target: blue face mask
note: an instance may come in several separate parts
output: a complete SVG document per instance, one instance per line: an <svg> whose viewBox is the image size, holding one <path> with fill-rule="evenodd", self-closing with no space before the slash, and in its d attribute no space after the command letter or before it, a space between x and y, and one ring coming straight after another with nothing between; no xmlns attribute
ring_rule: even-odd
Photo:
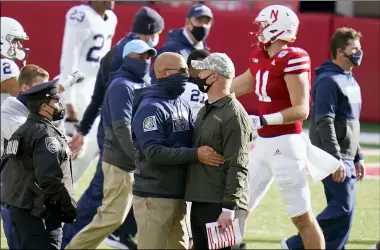
<svg viewBox="0 0 380 250"><path fill-rule="evenodd" d="M161 78L157 79L157 85L159 85L167 90L177 96L180 96L185 90L186 83L188 82L189 76L189 75L178 73L176 73L165 78Z"/></svg>
<svg viewBox="0 0 380 250"><path fill-rule="evenodd" d="M360 66L363 56L363 52L364 51L361 50L357 51L357 52L353 54L348 56L349 55L347 55L343 52L346 58L347 57L349 59L354 66Z"/></svg>
<svg viewBox="0 0 380 250"><path fill-rule="evenodd" d="M131 58L127 56L128 57L124 57L123 62L123 67L137 78L137 80L142 80L142 82L144 78L149 72L150 64L150 60L140 59L135 58Z"/></svg>

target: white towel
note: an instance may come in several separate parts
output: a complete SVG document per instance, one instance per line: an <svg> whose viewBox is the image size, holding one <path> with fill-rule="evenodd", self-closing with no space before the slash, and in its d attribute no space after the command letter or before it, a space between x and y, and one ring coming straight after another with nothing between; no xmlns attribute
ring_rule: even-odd
<svg viewBox="0 0 380 250"><path fill-rule="evenodd" d="M309 137L305 133L301 133L302 136L307 146L307 150L308 162L307 167L310 174L315 181L321 181L332 173L336 171L336 170L342 163L334 157L328 153L317 147L311 144Z"/></svg>

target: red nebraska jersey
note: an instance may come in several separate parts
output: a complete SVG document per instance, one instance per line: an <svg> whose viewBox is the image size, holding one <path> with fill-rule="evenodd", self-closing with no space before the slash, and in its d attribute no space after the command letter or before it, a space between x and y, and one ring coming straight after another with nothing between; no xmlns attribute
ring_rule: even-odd
<svg viewBox="0 0 380 250"><path fill-rule="evenodd" d="M286 83L284 79L286 74L300 74L304 72L309 72L309 83L310 81L310 66L311 64L309 55L305 50L294 47L289 47L279 52L270 58L265 50L256 49L250 54L249 63L250 71L255 80L254 90L259 100L258 109L258 115L263 115L276 113L292 106ZM298 121L292 124L274 125L266 126L258 130L259 136L266 137L272 137L287 134L298 134L302 132L302 121Z"/></svg>

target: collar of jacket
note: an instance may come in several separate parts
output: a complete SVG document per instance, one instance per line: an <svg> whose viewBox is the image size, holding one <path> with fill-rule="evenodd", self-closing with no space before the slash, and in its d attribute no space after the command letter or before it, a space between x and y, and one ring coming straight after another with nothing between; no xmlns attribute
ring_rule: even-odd
<svg viewBox="0 0 380 250"><path fill-rule="evenodd" d="M218 108L221 108L226 104L232 99L235 99L236 98L234 93L229 93L231 94L227 95L224 97L210 104L208 101L206 101L206 105L209 106L214 106Z"/></svg>

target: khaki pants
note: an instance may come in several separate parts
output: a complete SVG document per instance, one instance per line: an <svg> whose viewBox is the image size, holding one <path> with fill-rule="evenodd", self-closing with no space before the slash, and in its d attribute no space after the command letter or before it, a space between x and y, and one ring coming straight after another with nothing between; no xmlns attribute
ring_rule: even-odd
<svg viewBox="0 0 380 250"><path fill-rule="evenodd" d="M138 232L138 249L188 249L189 239L186 222L186 203L184 200L174 199L148 198L134 196L133 201L133 206Z"/></svg>
<svg viewBox="0 0 380 250"><path fill-rule="evenodd" d="M125 219L132 205L132 187L134 179L133 174L122 170L115 166L102 161L102 168L104 176L104 181L103 190L104 194L101 207L98 208L98 211L91 222L76 235L67 246L66 249L96 249L101 242L111 233L121 225Z"/></svg>

